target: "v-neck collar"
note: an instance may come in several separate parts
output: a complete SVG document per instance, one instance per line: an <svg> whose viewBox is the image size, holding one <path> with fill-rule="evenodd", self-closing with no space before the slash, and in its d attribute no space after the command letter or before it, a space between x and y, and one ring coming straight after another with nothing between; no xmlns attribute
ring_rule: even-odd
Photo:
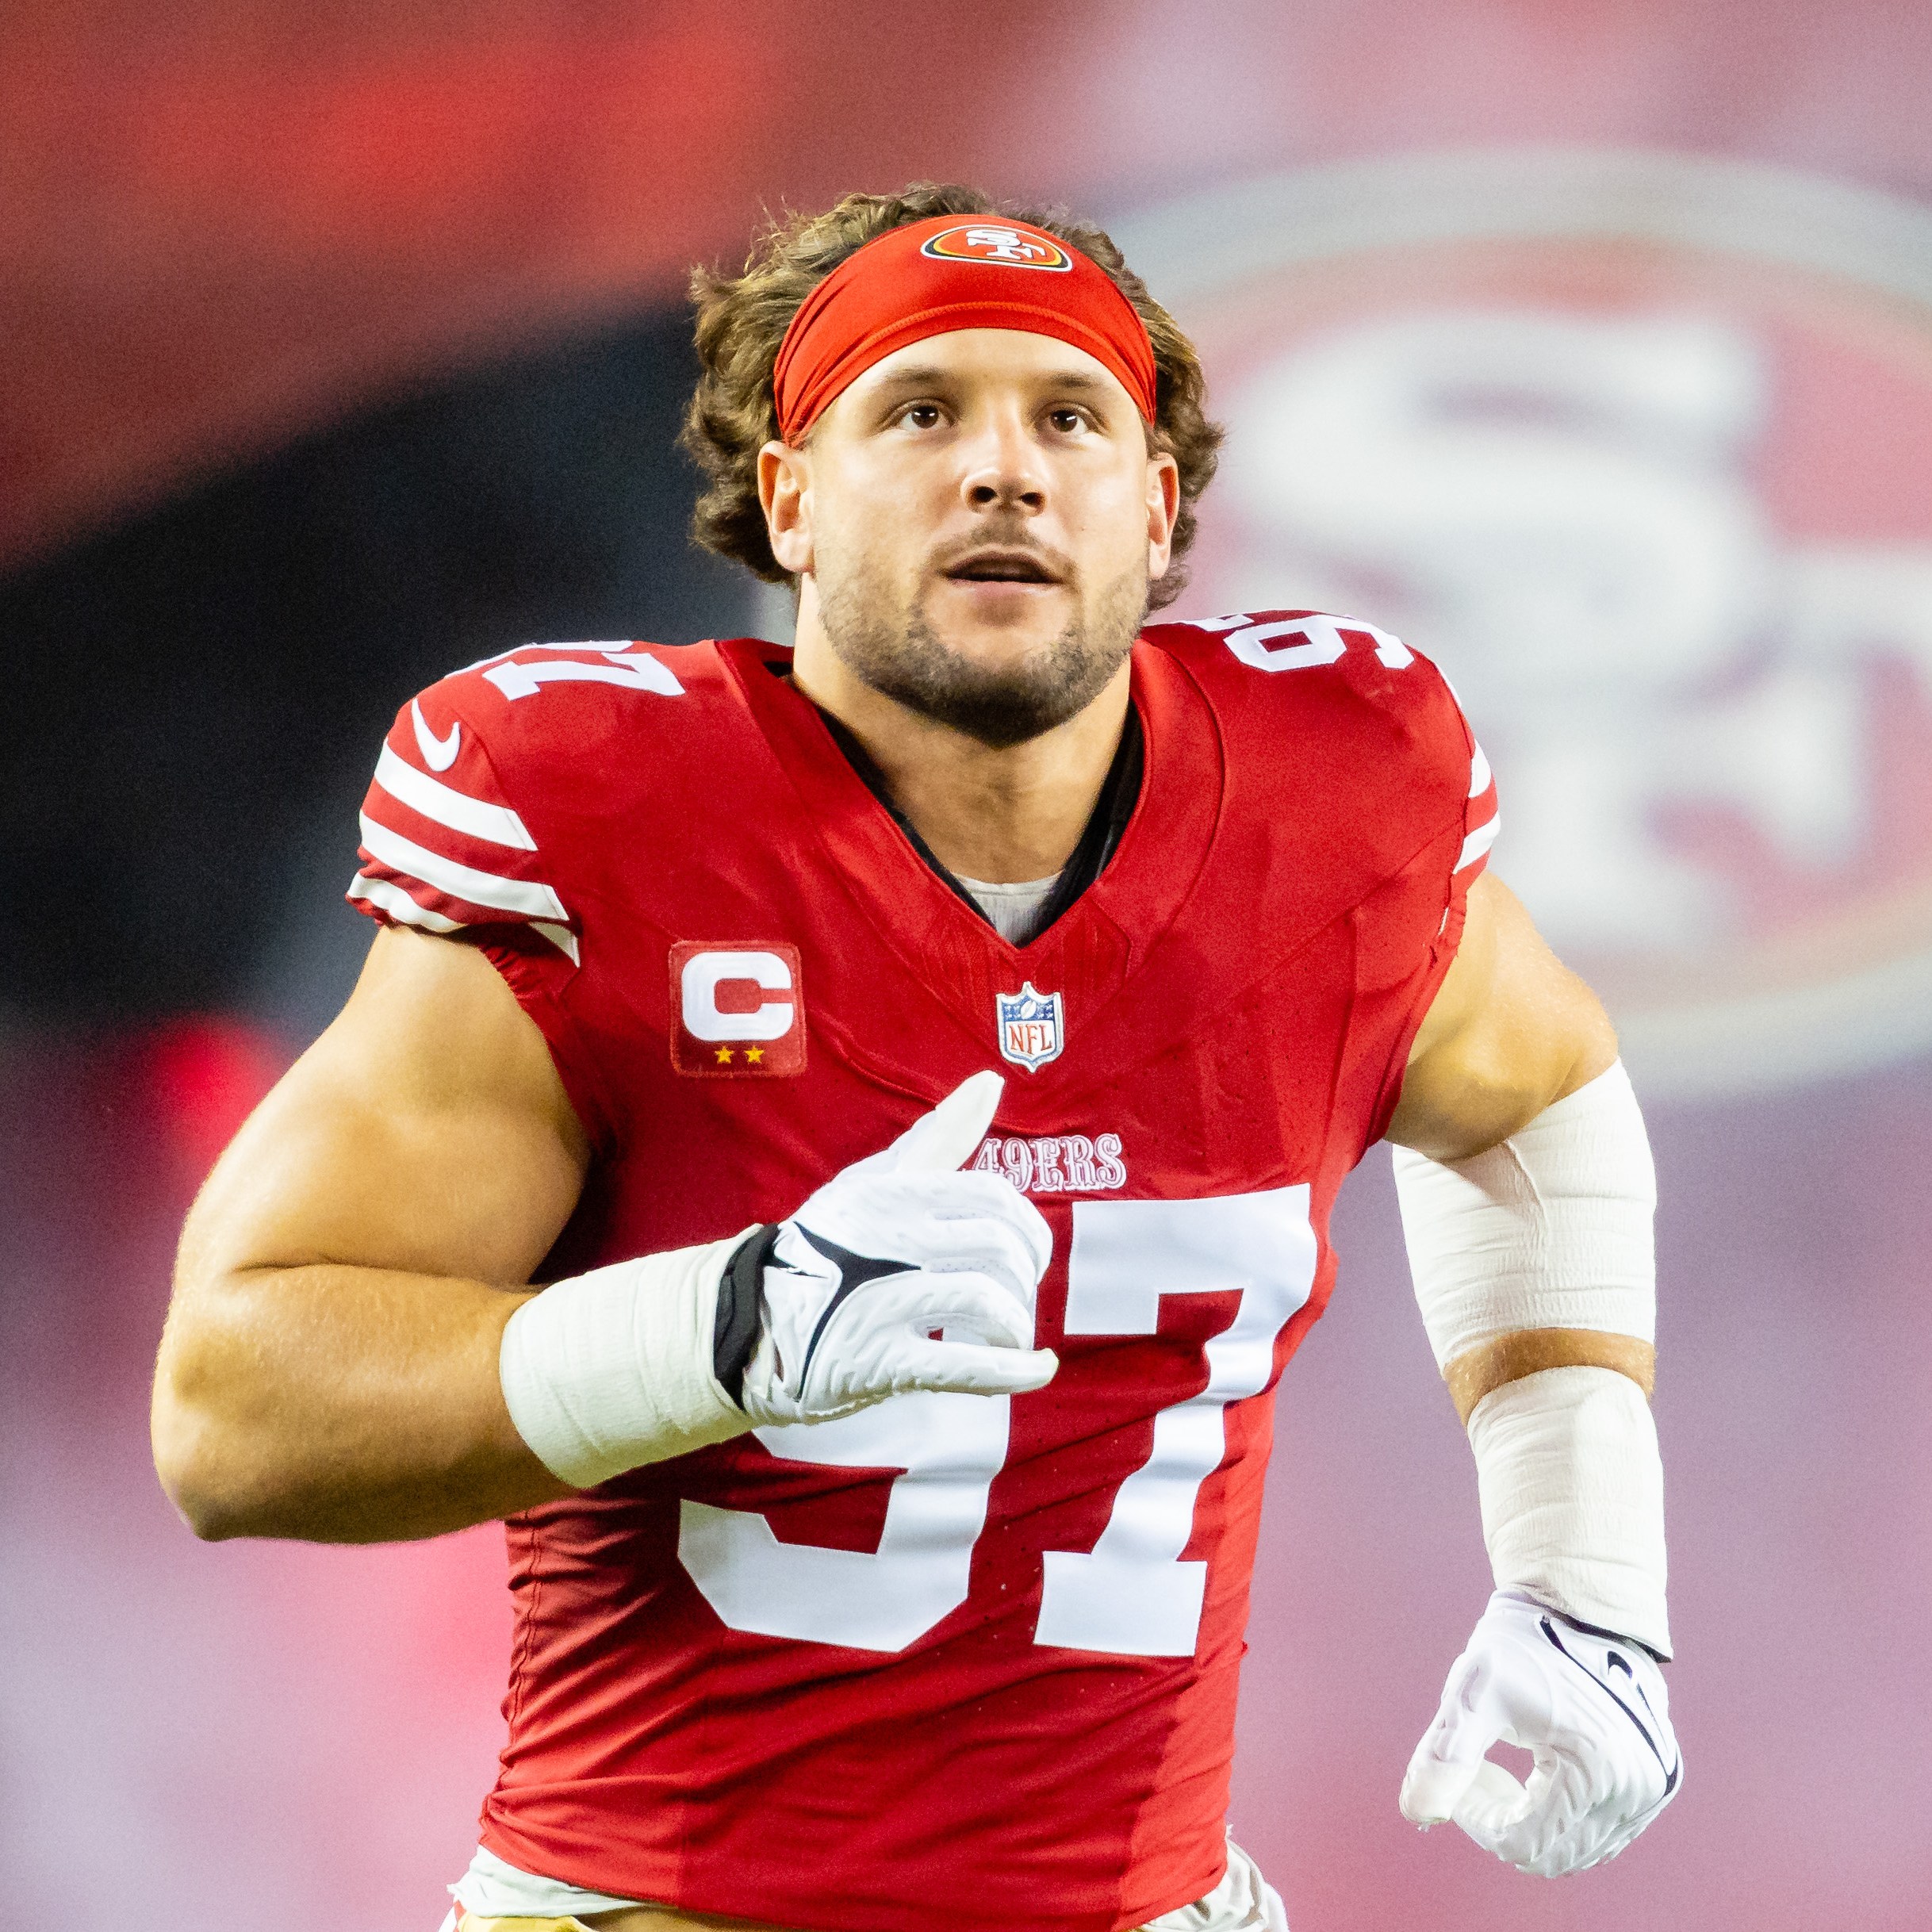
<svg viewBox="0 0 1932 1932"><path fill-rule="evenodd" d="M1035 944L1100 876L1114 856L1137 803L1144 775L1144 736L1137 708L1129 703L1117 747L1080 838L1039 907L1036 926L1025 946ZM910 819L892 799L884 776L857 737L836 716L820 710L821 721L848 761L929 868L963 902L989 925L995 923L968 884L941 862Z"/></svg>
<svg viewBox="0 0 1932 1932"><path fill-rule="evenodd" d="M1011 945L930 866L841 752L818 710L785 679L790 653L761 639L720 640L718 656L803 807L804 818L846 894L909 973L979 1037L987 1032L993 1007L988 989L1015 991L1024 978L1046 991L1077 984L1089 1020L1141 968L1186 901L1207 861L1225 793L1223 750L1209 707L1186 671L1168 654L1143 639L1134 646L1129 696L1143 730L1143 775L1137 799L1109 864L1056 920L1022 948Z"/></svg>

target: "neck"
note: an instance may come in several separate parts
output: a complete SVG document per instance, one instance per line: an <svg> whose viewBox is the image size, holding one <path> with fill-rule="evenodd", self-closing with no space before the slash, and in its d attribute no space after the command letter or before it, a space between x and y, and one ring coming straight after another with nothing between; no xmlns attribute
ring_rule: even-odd
<svg viewBox="0 0 1932 1932"><path fill-rule="evenodd" d="M818 620L814 586L807 577L800 598L792 675L795 687L852 733L882 773L894 801L939 861L953 873L991 884L1027 882L1057 872L1068 862L1091 815L1121 739L1129 698L1130 665L1124 661L1113 679L1080 713L1041 736L1013 746L993 748L884 696L855 676L837 654Z"/></svg>

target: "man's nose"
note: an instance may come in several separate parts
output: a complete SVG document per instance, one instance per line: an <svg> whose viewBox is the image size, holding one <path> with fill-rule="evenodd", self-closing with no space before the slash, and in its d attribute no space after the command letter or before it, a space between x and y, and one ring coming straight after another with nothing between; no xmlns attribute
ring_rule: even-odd
<svg viewBox="0 0 1932 1932"><path fill-rule="evenodd" d="M962 480L962 493L968 507L978 514L1002 508L1015 508L1036 514L1047 504L1045 481L1035 447L1021 421L1003 416L987 423L973 442Z"/></svg>

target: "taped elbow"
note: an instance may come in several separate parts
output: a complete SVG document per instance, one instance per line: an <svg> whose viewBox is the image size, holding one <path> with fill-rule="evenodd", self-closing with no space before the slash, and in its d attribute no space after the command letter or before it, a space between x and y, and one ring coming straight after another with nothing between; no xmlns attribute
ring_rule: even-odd
<svg viewBox="0 0 1932 1932"><path fill-rule="evenodd" d="M1654 1172L1640 1111L1620 1063L1543 1113L1497 1148L1460 1161L1444 1163L1399 1148L1393 1161L1405 1238L1418 1301L1440 1368L1496 1340L1526 1331L1599 1332L1651 1345L1655 1336Z"/></svg>

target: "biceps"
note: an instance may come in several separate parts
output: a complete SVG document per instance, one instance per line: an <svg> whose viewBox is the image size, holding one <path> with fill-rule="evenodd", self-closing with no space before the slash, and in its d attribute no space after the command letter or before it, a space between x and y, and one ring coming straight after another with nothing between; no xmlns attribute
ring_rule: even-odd
<svg viewBox="0 0 1932 1932"><path fill-rule="evenodd" d="M1501 1141L1551 1104L1605 1070L1617 1056L1615 1033L1595 994L1551 952L1516 899L1500 882L1485 876L1471 891L1470 921L1462 947L1418 1038L1388 1138L1439 1159L1461 1158Z"/></svg>
<svg viewBox="0 0 1932 1932"><path fill-rule="evenodd" d="M588 1150L539 1033L486 960L470 948L436 938L384 933L348 1007L263 1102L217 1166L191 1215L182 1242L182 1279L248 1269L335 1263L504 1282L526 1281L566 1221L581 1189Z"/></svg>

